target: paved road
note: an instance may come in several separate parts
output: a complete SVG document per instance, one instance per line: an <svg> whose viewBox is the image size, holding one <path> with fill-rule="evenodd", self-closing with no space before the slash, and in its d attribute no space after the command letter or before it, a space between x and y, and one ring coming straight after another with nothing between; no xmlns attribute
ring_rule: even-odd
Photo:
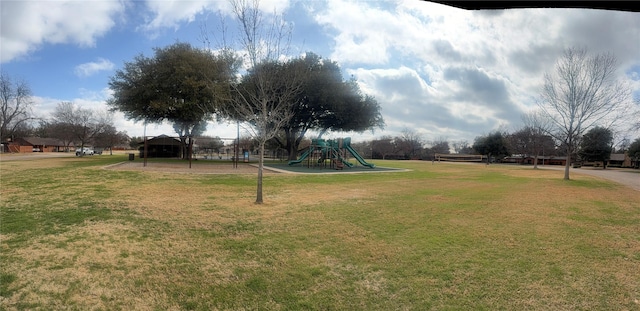
<svg viewBox="0 0 640 311"><path fill-rule="evenodd" d="M610 180L628 186L637 191L640 191L640 170L611 168L605 169L599 168L583 167L581 168L570 168L570 174L583 174L590 175ZM537 166L542 169L564 170L564 166L552 166L547 165L543 166Z"/></svg>

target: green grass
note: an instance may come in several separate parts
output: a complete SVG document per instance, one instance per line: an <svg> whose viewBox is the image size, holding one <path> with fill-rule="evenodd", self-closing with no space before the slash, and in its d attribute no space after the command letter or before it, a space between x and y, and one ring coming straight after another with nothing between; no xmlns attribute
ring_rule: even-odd
<svg viewBox="0 0 640 311"><path fill-rule="evenodd" d="M270 310L635 310L640 308L640 193L603 180L574 174L569 182L562 181L562 172L534 170L516 166L461 165L410 161L377 161L375 165L410 169L412 171L371 174L319 175L265 175L265 205L255 205L255 176L238 175L208 175L106 170L102 166L126 160L125 156L61 159L54 165L43 163L1 163L2 201L0 208L0 309L15 310L47 309Z"/></svg>

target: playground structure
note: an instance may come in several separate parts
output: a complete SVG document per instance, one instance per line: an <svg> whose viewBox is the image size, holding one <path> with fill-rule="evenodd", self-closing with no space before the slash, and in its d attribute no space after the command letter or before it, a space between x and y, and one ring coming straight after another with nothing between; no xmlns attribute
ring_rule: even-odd
<svg viewBox="0 0 640 311"><path fill-rule="evenodd" d="M373 168L376 166L365 161L363 157L359 155L357 151L352 148L350 143L352 138L348 137L331 140L317 139L312 139L311 145L302 153L298 159L289 161L288 165L293 165L306 162L307 167L328 168L342 170L344 166L352 167L355 165L347 160L348 152L362 165L366 167Z"/></svg>

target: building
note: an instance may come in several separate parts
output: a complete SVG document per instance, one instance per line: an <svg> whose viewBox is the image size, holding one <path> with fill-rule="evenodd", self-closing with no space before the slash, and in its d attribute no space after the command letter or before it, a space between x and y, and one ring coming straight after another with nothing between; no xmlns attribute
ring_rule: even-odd
<svg viewBox="0 0 640 311"><path fill-rule="evenodd" d="M537 165L559 165L564 166L566 163L566 156L537 156ZM528 165L533 165L535 160L534 156L528 156L515 155L506 157L500 162L505 163L517 164Z"/></svg>
<svg viewBox="0 0 640 311"><path fill-rule="evenodd" d="M9 142L6 147L8 152L15 153L47 152L60 152L69 151L67 146L61 141L57 139L52 138L30 137L26 137L24 138L16 138L13 142Z"/></svg>
<svg viewBox="0 0 640 311"><path fill-rule="evenodd" d="M611 154L607 166L612 167L633 167L634 165L633 161L632 160L628 155L626 152L625 153Z"/></svg>
<svg viewBox="0 0 640 311"><path fill-rule="evenodd" d="M171 137L163 134L146 140L147 153L146 154L148 158L181 158L181 140L177 137ZM138 150L140 159L145 157L145 143L144 141L139 144Z"/></svg>

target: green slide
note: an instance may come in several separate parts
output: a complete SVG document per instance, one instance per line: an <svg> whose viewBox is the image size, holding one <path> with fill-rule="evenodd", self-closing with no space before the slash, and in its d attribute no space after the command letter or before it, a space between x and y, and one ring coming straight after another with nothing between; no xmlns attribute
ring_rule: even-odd
<svg viewBox="0 0 640 311"><path fill-rule="evenodd" d="M311 149L307 149L300 157L300 158L296 160L292 160L288 162L288 165L292 165L300 163L306 159L309 156Z"/></svg>
<svg viewBox="0 0 640 311"><path fill-rule="evenodd" d="M374 164L366 162L357 152L357 151L353 149L350 145L346 145L345 148L357 159L359 163L370 168L374 168L375 166Z"/></svg>
<svg viewBox="0 0 640 311"><path fill-rule="evenodd" d="M350 168L354 166L355 165L351 163L347 161L347 160L340 156L338 156L340 161L345 165Z"/></svg>

